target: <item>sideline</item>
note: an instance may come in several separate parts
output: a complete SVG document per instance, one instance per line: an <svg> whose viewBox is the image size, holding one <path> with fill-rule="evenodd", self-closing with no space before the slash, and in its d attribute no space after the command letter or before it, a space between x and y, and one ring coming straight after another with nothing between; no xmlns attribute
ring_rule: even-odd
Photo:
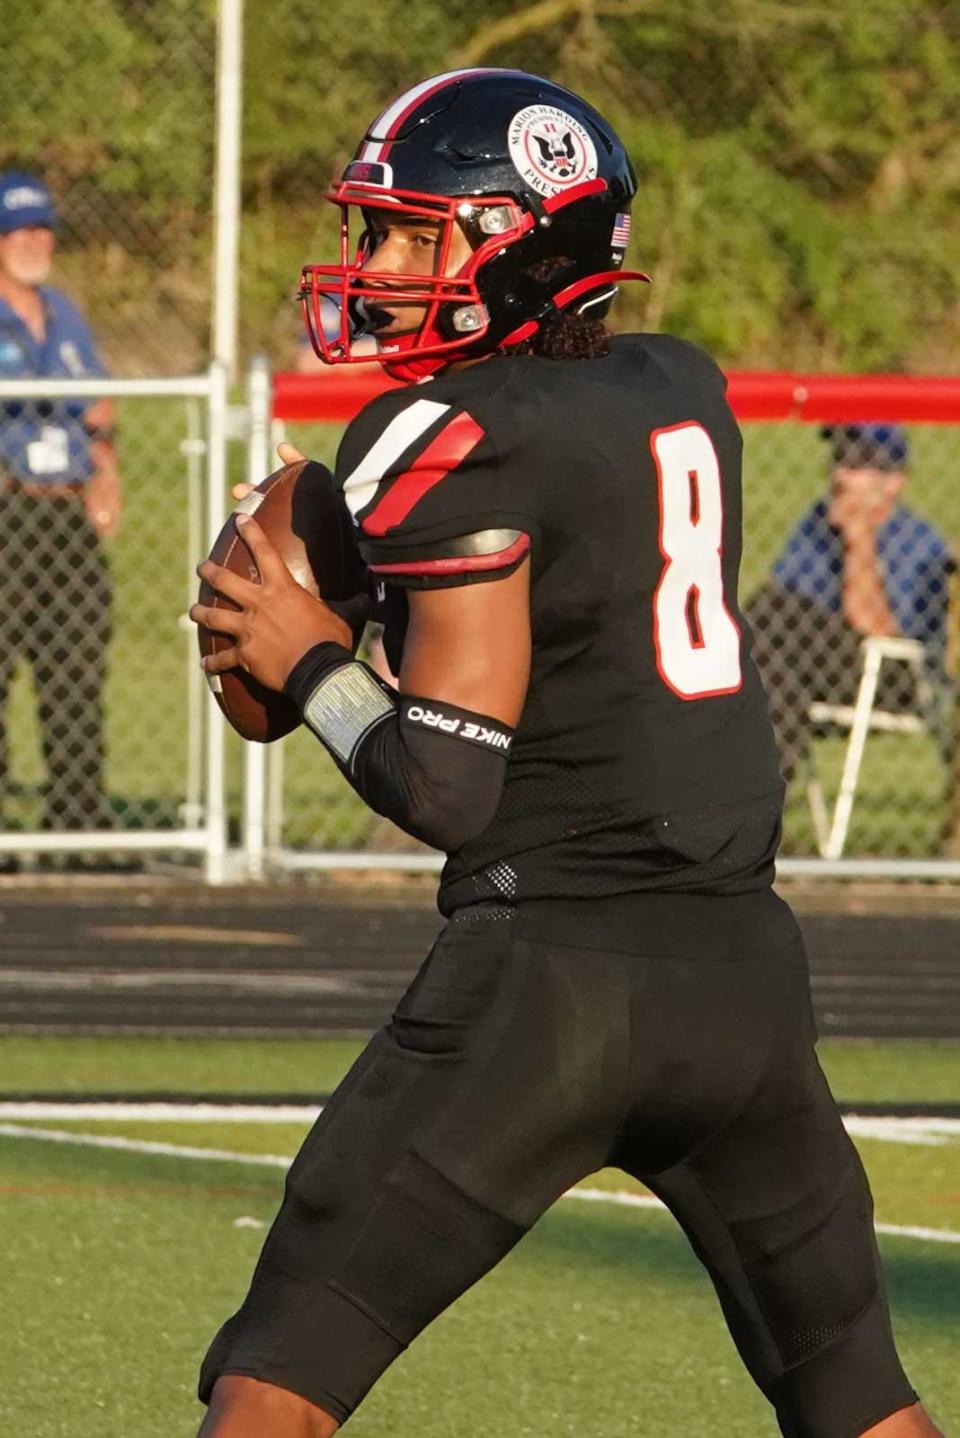
<svg viewBox="0 0 960 1438"><path fill-rule="evenodd" d="M0 1123L0 1137L23 1138L77 1146L110 1149L132 1153L164 1156L189 1159L232 1162L287 1169L292 1161L290 1156L251 1154L220 1149L179 1145L156 1141L130 1139L117 1136L85 1134L53 1129L36 1129L13 1123Z"/></svg>
<svg viewBox="0 0 960 1438"><path fill-rule="evenodd" d="M177 1101L83 1100L9 1099L0 1102L0 1120L24 1121L69 1120L210 1123L308 1124L314 1122L323 1104L188 1102ZM960 1137L960 1118L952 1116L862 1114L854 1111L844 1115L844 1124L850 1136L887 1142L939 1146Z"/></svg>
<svg viewBox="0 0 960 1438"><path fill-rule="evenodd" d="M251 1154L102 1135L92 1135L52 1129L36 1129L13 1123L0 1123L0 1137L31 1139L62 1144L118 1150L133 1153L158 1155L189 1159L217 1161L286 1169L293 1160L288 1156ZM575 1188L567 1191L561 1198L610 1204L640 1209L665 1209L665 1205L656 1197L623 1191L591 1188ZM950 1244L960 1244L960 1232L908 1225L875 1223L877 1234ZM254 1226L259 1220L243 1219L242 1226Z"/></svg>
<svg viewBox="0 0 960 1438"><path fill-rule="evenodd" d="M323 1108L323 1104L291 1104L191 1102L108 1100L85 1101L24 1099L0 1101L0 1119L21 1120L74 1120L200 1123L236 1123L247 1122L263 1124L312 1123Z"/></svg>

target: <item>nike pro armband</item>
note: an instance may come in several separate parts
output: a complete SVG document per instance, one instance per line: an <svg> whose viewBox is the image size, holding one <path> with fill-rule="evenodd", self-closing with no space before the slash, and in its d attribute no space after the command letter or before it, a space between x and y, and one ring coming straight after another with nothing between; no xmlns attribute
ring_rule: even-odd
<svg viewBox="0 0 960 1438"><path fill-rule="evenodd" d="M290 672L285 689L299 706L305 722L324 744L358 794L375 810L415 837L448 854L487 828L498 807L513 730L498 721L444 702L395 694L365 665L354 660L347 649L332 643L321 643L309 651Z"/></svg>

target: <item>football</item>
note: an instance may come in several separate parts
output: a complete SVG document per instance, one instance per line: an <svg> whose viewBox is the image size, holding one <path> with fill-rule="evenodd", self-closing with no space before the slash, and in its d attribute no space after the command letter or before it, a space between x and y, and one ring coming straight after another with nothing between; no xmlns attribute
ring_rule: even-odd
<svg viewBox="0 0 960 1438"><path fill-rule="evenodd" d="M368 590L367 573L352 537L350 516L336 492L330 471L317 462L299 461L275 471L239 503L221 531L209 555L216 564L259 583L259 572L235 522L237 514L253 515L299 584L349 619L342 605ZM298 707L285 695L269 690L240 668L206 677L222 711L242 738L268 743L290 733L301 722ZM198 625L200 655L206 656L230 645L229 638ZM237 609L233 602L201 580L198 602L210 606ZM355 649L363 625L353 626Z"/></svg>

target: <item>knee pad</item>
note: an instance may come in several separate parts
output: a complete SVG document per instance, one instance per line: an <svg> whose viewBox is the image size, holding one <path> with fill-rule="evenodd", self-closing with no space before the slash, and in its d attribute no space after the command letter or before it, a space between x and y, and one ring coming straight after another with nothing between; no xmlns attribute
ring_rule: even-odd
<svg viewBox="0 0 960 1438"><path fill-rule="evenodd" d="M872 1202L860 1161L851 1145L832 1171L829 1180L784 1211L732 1224L734 1240L785 1367L801 1362L843 1334L869 1305L880 1286L872 1221Z"/></svg>
<svg viewBox="0 0 960 1438"><path fill-rule="evenodd" d="M895 1353L876 1246L871 1195L858 1155L850 1145L829 1182L789 1210L735 1225L734 1236L782 1363L782 1372L769 1391L785 1438L849 1438L916 1400Z"/></svg>
<svg viewBox="0 0 960 1438"><path fill-rule="evenodd" d="M359 1303L402 1343L407 1344L431 1321L499 1261L518 1242L525 1230L473 1200L412 1151L403 1157L385 1185L353 1247L334 1276L335 1286Z"/></svg>

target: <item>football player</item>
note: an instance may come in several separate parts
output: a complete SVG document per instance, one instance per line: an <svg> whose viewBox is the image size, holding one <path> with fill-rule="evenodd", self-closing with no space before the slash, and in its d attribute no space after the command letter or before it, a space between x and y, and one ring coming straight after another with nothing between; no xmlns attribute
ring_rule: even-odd
<svg viewBox="0 0 960 1438"><path fill-rule="evenodd" d="M804 948L792 914L771 890L783 794L769 721L738 603L741 441L717 366L695 346L663 335L610 336L602 321L621 280L636 181L620 140L601 116L569 90L516 70L463 70L426 80L378 115L330 196L343 216L340 262L305 268L301 293L314 346L326 363L358 363L357 340L374 337L380 363L412 384L371 401L344 434L336 477L379 594L397 693L353 657L347 625L294 582L252 518L243 529L264 581L256 586L206 563L200 571L239 608L192 613L234 643L204 663L209 673L239 665L298 702L305 721L370 807L448 854L438 898L448 923L409 990L325 1108L294 1163L246 1300L215 1338L202 1370L203 1438L329 1438L420 1330L503 1257L571 1183L608 1164L641 1178L671 1208L707 1269L742 1357L789 1438L936 1435L898 1361L890 1329L865 1176L816 1061Z"/></svg>

